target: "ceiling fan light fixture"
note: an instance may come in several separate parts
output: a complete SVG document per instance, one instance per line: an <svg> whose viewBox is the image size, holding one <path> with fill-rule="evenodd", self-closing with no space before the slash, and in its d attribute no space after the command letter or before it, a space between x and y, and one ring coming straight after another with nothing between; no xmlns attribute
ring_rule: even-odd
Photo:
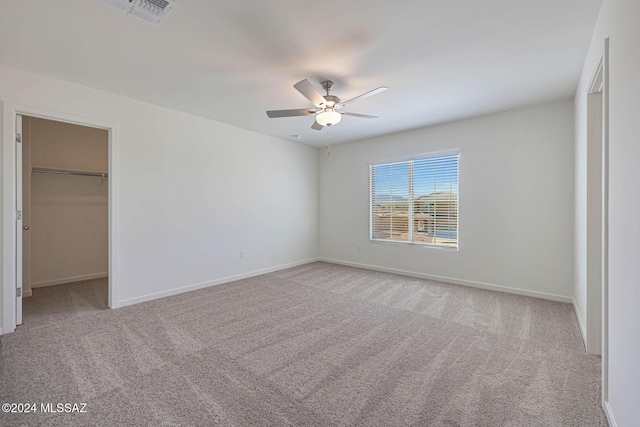
<svg viewBox="0 0 640 427"><path fill-rule="evenodd" d="M342 115L332 109L324 109L326 110L316 115L316 120L320 125L325 126L331 126L336 124L341 121Z"/></svg>

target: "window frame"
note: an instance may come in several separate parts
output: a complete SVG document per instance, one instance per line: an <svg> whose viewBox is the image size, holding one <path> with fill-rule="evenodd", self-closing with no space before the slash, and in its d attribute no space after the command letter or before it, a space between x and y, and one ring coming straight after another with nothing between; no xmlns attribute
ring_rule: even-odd
<svg viewBox="0 0 640 427"><path fill-rule="evenodd" d="M460 191L459 187L460 179L460 168L461 154L460 149L420 154L384 162L369 162L369 242L379 244L402 245L408 245L427 248L433 248L454 251L459 251L460 247L459 228L460 230ZM408 232L412 239L412 241L406 241L386 239L377 239L373 238L374 214L373 204L374 200L374 186L373 180L375 167L382 166L405 163L410 165L410 172L412 176L414 172L413 164L418 161L440 158L457 156L457 175L456 179L458 187L456 192L457 196L456 207L456 245L449 245L418 242L413 241L414 231L412 227L408 227ZM414 179L410 177L410 182L408 190L410 196L408 206L408 220L410 224L414 222L415 199L413 196L413 183Z"/></svg>

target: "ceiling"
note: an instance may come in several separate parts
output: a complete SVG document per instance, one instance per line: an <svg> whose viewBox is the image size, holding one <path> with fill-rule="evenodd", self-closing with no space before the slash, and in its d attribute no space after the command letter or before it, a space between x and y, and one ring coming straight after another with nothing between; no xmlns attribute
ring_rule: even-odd
<svg viewBox="0 0 640 427"><path fill-rule="evenodd" d="M241 128L318 147L338 143L501 111L512 108L571 97L574 93L602 0L403 0L395 2L278 0L270 1L179 0L175 8L157 28L96 0L0 0L0 64L70 81L234 125ZM320 81L329 78L336 82L331 93L346 100L382 85L390 89L344 109L352 112L381 116L376 121L347 116L335 127L318 131L310 129L314 117L267 118L265 110L306 108L312 106L292 85L307 77L320 91Z"/></svg>

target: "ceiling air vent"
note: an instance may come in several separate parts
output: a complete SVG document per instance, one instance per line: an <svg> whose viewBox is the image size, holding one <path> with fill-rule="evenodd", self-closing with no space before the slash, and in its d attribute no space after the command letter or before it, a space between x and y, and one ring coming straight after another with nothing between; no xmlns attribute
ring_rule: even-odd
<svg viewBox="0 0 640 427"><path fill-rule="evenodd" d="M158 25L167 15L172 10L176 3L172 0L102 0L102 1L123 11L128 14L136 17L154 25Z"/></svg>

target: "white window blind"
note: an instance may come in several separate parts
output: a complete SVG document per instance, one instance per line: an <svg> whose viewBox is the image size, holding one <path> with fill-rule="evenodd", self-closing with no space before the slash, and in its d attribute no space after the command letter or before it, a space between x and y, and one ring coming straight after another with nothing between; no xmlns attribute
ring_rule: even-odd
<svg viewBox="0 0 640 427"><path fill-rule="evenodd" d="M401 242L425 245L434 245L458 248L458 172L459 154L392 163L375 165L370 166L370 239L377 241Z"/></svg>

